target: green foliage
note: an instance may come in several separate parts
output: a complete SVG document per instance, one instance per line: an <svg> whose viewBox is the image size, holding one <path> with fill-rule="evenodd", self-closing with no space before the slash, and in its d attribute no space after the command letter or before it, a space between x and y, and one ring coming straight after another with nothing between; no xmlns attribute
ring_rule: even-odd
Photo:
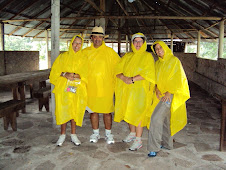
<svg viewBox="0 0 226 170"><path fill-rule="evenodd" d="M200 57L202 58L214 60L217 60L218 56L218 43L220 42L216 41L214 42L201 42L200 44L201 46L200 51L201 49L200 53ZM197 51L197 45L195 44L187 44L186 51L184 52L189 53L196 53ZM224 45L223 58L226 58L226 38L224 38Z"/></svg>
<svg viewBox="0 0 226 170"><path fill-rule="evenodd" d="M218 42L201 42L200 44L201 46L200 57L203 58L217 60L218 56Z"/></svg>
<svg viewBox="0 0 226 170"><path fill-rule="evenodd" d="M32 42L32 38L25 38L13 36L5 36L5 50L10 51L27 51L31 50L32 46L31 44Z"/></svg>

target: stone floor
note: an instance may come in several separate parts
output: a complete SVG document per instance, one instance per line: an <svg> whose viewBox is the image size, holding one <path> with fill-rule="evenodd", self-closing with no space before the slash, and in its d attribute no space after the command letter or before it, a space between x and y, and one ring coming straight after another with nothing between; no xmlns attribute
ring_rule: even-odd
<svg viewBox="0 0 226 170"><path fill-rule="evenodd" d="M174 145L175 149L171 150L161 150L156 158L151 158L147 157L147 129L145 128L143 135L143 146L140 150L132 152L128 150L130 145L120 141L129 133L128 126L125 122L119 123L113 122L113 132L116 143L112 145L106 144L104 138L104 130L102 117L101 115L100 124L101 139L95 144L89 142L89 137L92 132L89 118L89 114L85 114L84 120L84 124L82 128L78 127L77 132L78 136L82 143L81 146L75 146L70 141L70 129L68 124L66 141L61 148L54 146L60 133L60 127L52 128L52 120L51 113L43 111L39 113L37 100L31 100L27 94L27 114L21 114L17 119L19 129L15 132L10 129L7 131L3 131L3 120L0 121L0 169L30 169L40 170L49 169L47 170L56 169L97 170L118 170L135 169L140 170L151 169L155 170L168 169L194 169L217 170L226 169L226 152L219 151L221 104L204 91L194 84L190 83L191 99L187 102L188 118L188 123L186 127L175 136L175 141ZM0 92L1 97L0 101L8 100L11 96L11 92Z"/></svg>

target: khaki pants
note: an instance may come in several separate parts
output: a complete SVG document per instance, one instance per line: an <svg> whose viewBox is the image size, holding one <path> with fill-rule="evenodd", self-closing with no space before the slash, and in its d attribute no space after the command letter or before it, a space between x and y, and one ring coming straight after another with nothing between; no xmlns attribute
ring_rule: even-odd
<svg viewBox="0 0 226 170"><path fill-rule="evenodd" d="M170 125L170 119L171 115L170 112L171 102L170 104L160 101L156 107L152 115L150 125L148 136L148 145L147 147L148 151L152 151L156 152L160 151L160 147L161 145L166 148L169 149L173 149L173 137L171 136ZM171 95L171 100L173 96L174 95Z"/></svg>

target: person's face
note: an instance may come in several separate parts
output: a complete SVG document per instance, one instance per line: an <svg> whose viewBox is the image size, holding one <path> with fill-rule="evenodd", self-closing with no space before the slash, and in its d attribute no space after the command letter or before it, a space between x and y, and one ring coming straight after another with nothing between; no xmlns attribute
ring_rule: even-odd
<svg viewBox="0 0 226 170"><path fill-rule="evenodd" d="M105 37L101 36L92 35L91 39L95 48L97 48L101 46L102 44L102 40L103 42L104 38Z"/></svg>
<svg viewBox="0 0 226 170"><path fill-rule="evenodd" d="M79 38L75 38L72 44L72 49L73 47L74 52L78 52L81 48L82 44L82 40Z"/></svg>
<svg viewBox="0 0 226 170"><path fill-rule="evenodd" d="M162 58L163 58L165 52L164 51L164 50L160 44L156 44L155 47L155 51L158 56Z"/></svg>
<svg viewBox="0 0 226 170"><path fill-rule="evenodd" d="M143 44L144 42L142 38L138 37L133 40L133 44L136 50L139 50Z"/></svg>

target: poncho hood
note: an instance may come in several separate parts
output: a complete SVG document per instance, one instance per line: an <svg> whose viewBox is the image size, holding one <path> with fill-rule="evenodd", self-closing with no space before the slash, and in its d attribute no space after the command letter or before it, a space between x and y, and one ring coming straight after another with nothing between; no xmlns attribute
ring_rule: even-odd
<svg viewBox="0 0 226 170"><path fill-rule="evenodd" d="M131 44L132 51L135 53L141 53L146 51L147 47L146 39L143 44L139 50L136 50L136 49L133 44L133 41ZM133 36L137 34L137 35L140 35L145 38L144 34L140 33L137 33L133 35ZM139 37L140 37L141 36L139 36ZM135 36L135 38L136 38L136 37Z"/></svg>

